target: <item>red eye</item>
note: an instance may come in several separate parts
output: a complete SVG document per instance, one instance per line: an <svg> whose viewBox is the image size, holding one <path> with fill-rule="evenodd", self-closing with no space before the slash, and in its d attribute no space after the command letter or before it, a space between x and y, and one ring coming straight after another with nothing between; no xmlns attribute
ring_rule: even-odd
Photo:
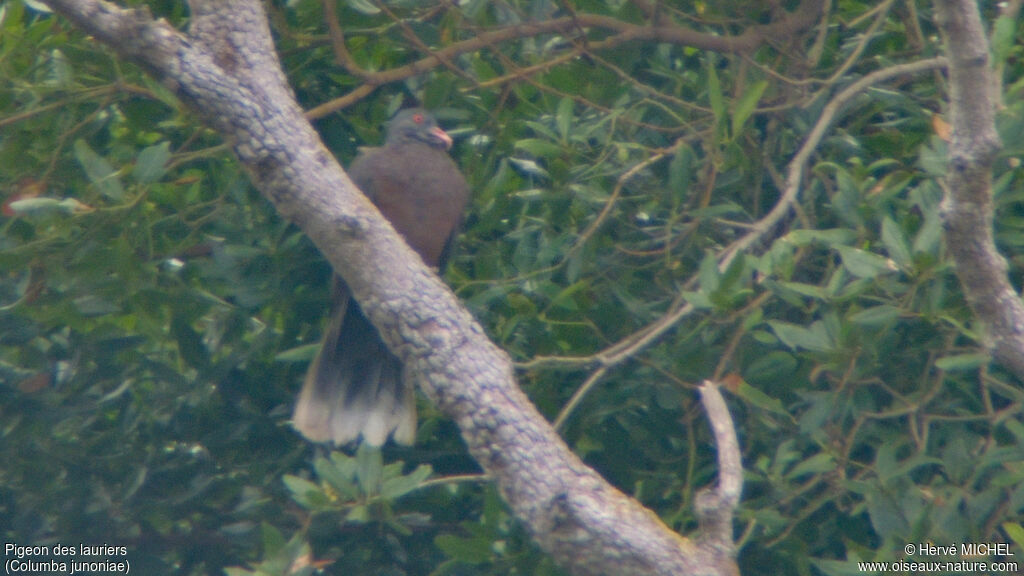
<svg viewBox="0 0 1024 576"><path fill-rule="evenodd" d="M417 124L421 124L424 120L424 118L422 114L414 114L412 120L413 118L413 122Z"/></svg>

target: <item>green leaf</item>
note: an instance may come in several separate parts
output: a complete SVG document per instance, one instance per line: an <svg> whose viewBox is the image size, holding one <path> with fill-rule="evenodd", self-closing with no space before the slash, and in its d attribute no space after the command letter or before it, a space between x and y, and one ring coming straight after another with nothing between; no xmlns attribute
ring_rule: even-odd
<svg viewBox="0 0 1024 576"><path fill-rule="evenodd" d="M938 253L943 235L943 230L941 217L937 210L926 214L924 223L918 231L913 243L913 250L915 254L926 254L933 255Z"/></svg>
<svg viewBox="0 0 1024 576"><path fill-rule="evenodd" d="M313 509L318 507L327 501L327 500L319 486L309 481L297 476L286 474L282 479L295 501L307 509Z"/></svg>
<svg viewBox="0 0 1024 576"><path fill-rule="evenodd" d="M520 140L515 143L515 148L526 152L534 156L541 158L553 158L562 155L563 151L561 146L545 140L528 138Z"/></svg>
<svg viewBox="0 0 1024 576"><path fill-rule="evenodd" d="M1018 522L1008 522L1001 524L1004 531L1014 543L1016 549L1024 549L1024 527Z"/></svg>
<svg viewBox="0 0 1024 576"><path fill-rule="evenodd" d="M683 145L678 148L669 165L669 188L676 197L682 199L686 199L689 195L689 186L693 170L692 166L694 158L694 153L691 147Z"/></svg>
<svg viewBox="0 0 1024 576"><path fill-rule="evenodd" d="M261 522L261 538L265 555L272 555L276 554L285 548L287 542L278 528L266 522Z"/></svg>
<svg viewBox="0 0 1024 576"><path fill-rule="evenodd" d="M359 464L356 458L349 456L343 452L339 451L332 451L330 455L330 460L332 464L344 478L350 479L354 479L358 477Z"/></svg>
<svg viewBox="0 0 1024 576"><path fill-rule="evenodd" d="M794 349L804 349L821 352L827 352L834 349L834 344L828 334L823 323L819 321L814 322L809 328L791 323L771 320L768 324L783 343Z"/></svg>
<svg viewBox="0 0 1024 576"><path fill-rule="evenodd" d="M735 138L740 134L744 125L752 114L761 98L768 86L768 82L763 80L750 85L737 102L732 118L732 137Z"/></svg>
<svg viewBox="0 0 1024 576"><path fill-rule="evenodd" d="M554 141L558 141L558 136L555 131L550 128L547 124L531 120L525 122L526 125L539 135L545 136L547 140Z"/></svg>
<svg viewBox="0 0 1024 576"><path fill-rule="evenodd" d="M569 137L569 133L573 118L574 102L570 97L563 97L560 101L555 116L557 128L562 142L567 144Z"/></svg>
<svg viewBox="0 0 1024 576"><path fill-rule="evenodd" d="M742 280L747 277L748 267L749 262L747 257L741 256L732 260L724 271L722 271L720 279L720 290L739 290L742 286ZM749 260L754 260L752 256Z"/></svg>
<svg viewBox="0 0 1024 576"><path fill-rule="evenodd" d="M714 303L710 297L710 295L704 292L684 291L680 294L687 302L698 309L710 309L714 307Z"/></svg>
<svg viewBox="0 0 1024 576"><path fill-rule="evenodd" d="M820 300L826 300L826 295L824 291L820 286L797 282L781 282L781 281L776 284L778 286L804 296Z"/></svg>
<svg viewBox="0 0 1024 576"><path fill-rule="evenodd" d="M52 11L49 6L42 2L38 0L22 0L25 5L31 9L40 12L49 14L53 12Z"/></svg>
<svg viewBox="0 0 1024 576"><path fill-rule="evenodd" d="M276 528L264 522L263 527L264 548L263 559L253 572L239 568L226 568L225 572L230 576L310 576L315 568L310 561L312 557L312 551L309 545L305 540L302 533L297 533L287 542L283 542L283 537Z"/></svg>
<svg viewBox="0 0 1024 576"><path fill-rule="evenodd" d="M882 241L890 257L903 269L911 269L913 262L907 239L902 230L897 223L888 216L884 216L882 223L882 228L881 235Z"/></svg>
<svg viewBox="0 0 1024 576"><path fill-rule="evenodd" d="M948 146L943 140L936 136L934 136L928 145L921 147L918 157L918 164L929 176L938 177L944 177L949 163L948 152Z"/></svg>
<svg viewBox="0 0 1024 576"><path fill-rule="evenodd" d="M429 478L433 471L432 467L428 465L420 465L410 474L387 479L383 483L381 489L381 496L388 499L396 499L405 495L421 487L424 481Z"/></svg>
<svg viewBox="0 0 1024 576"><path fill-rule="evenodd" d="M30 217L43 217L59 215L71 215L77 212L90 211L89 207L73 198L68 198L61 200L45 197L35 197L12 201L6 207L14 214Z"/></svg>
<svg viewBox="0 0 1024 576"><path fill-rule="evenodd" d="M578 281L565 288L552 297L549 306L553 308L558 308L573 312L579 311L579 307L576 302L574 296L581 291L589 287L589 281Z"/></svg>
<svg viewBox="0 0 1024 576"><path fill-rule="evenodd" d="M994 60L991 64L994 67L1004 63L1015 45L1015 38L1018 20L1004 15L997 17L993 27L990 42Z"/></svg>
<svg viewBox="0 0 1024 576"><path fill-rule="evenodd" d="M308 362L312 360L323 345L318 342L312 344L308 344L288 349L276 355L273 359L278 362Z"/></svg>
<svg viewBox="0 0 1024 576"><path fill-rule="evenodd" d="M799 364L793 354L784 350L773 350L765 354L757 357L744 368L744 373L751 380L758 382L770 382L794 374L798 368ZM770 336L766 331L756 331L754 334L755 338L759 334ZM771 344L777 344L777 340L773 338Z"/></svg>
<svg viewBox="0 0 1024 576"><path fill-rule="evenodd" d="M207 366L209 362L209 354L203 342L202 336L194 330L188 321L180 314L175 314L171 321L171 331L175 338L180 353L188 365L197 368Z"/></svg>
<svg viewBox="0 0 1024 576"><path fill-rule="evenodd" d="M833 211L848 225L855 228L860 228L865 224L860 211L861 204L863 200L863 194L858 184L847 170L839 169L836 174L836 180L838 191L832 198Z"/></svg>
<svg viewBox="0 0 1024 576"><path fill-rule="evenodd" d="M860 278L873 278L881 274L896 271L899 269L893 260L864 250L845 246L835 246L841 257L844 267L852 274Z"/></svg>
<svg viewBox="0 0 1024 576"><path fill-rule="evenodd" d="M340 462L334 456L339 452L333 452L331 458L317 458L314 462L314 468L318 477L336 491L342 500L348 502L356 500L360 495L355 476L355 463L346 456L342 455L348 462ZM349 461L352 465L347 465Z"/></svg>
<svg viewBox="0 0 1024 576"><path fill-rule="evenodd" d="M786 474L787 479L795 479L808 474L819 474L831 471L836 468L836 463L832 455L825 453L819 453L801 462Z"/></svg>
<svg viewBox="0 0 1024 576"><path fill-rule="evenodd" d="M379 494L383 476L383 461L381 452L379 447L374 447L362 442L356 452L357 474L359 485L364 494L373 495Z"/></svg>
<svg viewBox="0 0 1024 576"><path fill-rule="evenodd" d="M146 148L140 152L133 171L133 176L139 183L146 184L156 181L163 177L166 172L166 165L170 157L169 142L165 141L160 143Z"/></svg>
<svg viewBox="0 0 1024 576"><path fill-rule="evenodd" d="M970 353L968 354L950 355L936 360L935 365L940 369L949 372L975 370L989 363L990 359L990 355L983 353Z"/></svg>
<svg viewBox="0 0 1024 576"><path fill-rule="evenodd" d="M864 309L850 316L850 321L863 326L879 327L887 325L898 320L903 311L900 308L889 305L880 305Z"/></svg>
<svg viewBox="0 0 1024 576"><path fill-rule="evenodd" d="M839 245L847 245L855 240L857 236L856 232L847 228L837 228L820 230L810 229L800 229L792 231L782 238L787 241L801 247L809 245L814 242L820 242L829 247Z"/></svg>
<svg viewBox="0 0 1024 576"><path fill-rule="evenodd" d="M361 504L352 507L345 516L346 520L357 523L367 523L371 518L370 509L365 505Z"/></svg>
<svg viewBox="0 0 1024 576"><path fill-rule="evenodd" d="M484 538L462 538L448 534L441 534L435 538L434 543L442 552L452 559L469 564L480 564L490 561L492 554L490 541Z"/></svg>
<svg viewBox="0 0 1024 576"><path fill-rule="evenodd" d="M707 87L709 103L712 110L716 126L721 127L725 127L726 113L726 108L719 78L715 67L714 58L709 58L706 63L707 77L708 75ZM716 131L716 134L720 133Z"/></svg>
<svg viewBox="0 0 1024 576"><path fill-rule="evenodd" d="M379 14L382 11L376 6L372 0L346 0L346 1L350 8L365 15L371 16Z"/></svg>
<svg viewBox="0 0 1024 576"><path fill-rule="evenodd" d="M780 415L791 416L784 406L781 401L766 394L759 389L749 385L745 382L741 382L735 391L736 395L757 407Z"/></svg>
<svg viewBox="0 0 1024 576"><path fill-rule="evenodd" d="M721 275L719 271L717 260L713 252L707 252L701 262L699 267L700 289L701 293L710 294L714 292L718 289L720 283Z"/></svg>
<svg viewBox="0 0 1024 576"><path fill-rule="evenodd" d="M960 435L951 438L941 449L941 463L951 481L959 485L967 481L979 468L985 461L979 461L979 455L975 450L976 445L970 441L979 439L969 434L965 437Z"/></svg>
<svg viewBox="0 0 1024 576"><path fill-rule="evenodd" d="M88 179L103 195L112 200L121 201L125 194L124 189L117 174L111 165L103 158L94 152L84 140L78 138L73 145L75 157L86 173Z"/></svg>

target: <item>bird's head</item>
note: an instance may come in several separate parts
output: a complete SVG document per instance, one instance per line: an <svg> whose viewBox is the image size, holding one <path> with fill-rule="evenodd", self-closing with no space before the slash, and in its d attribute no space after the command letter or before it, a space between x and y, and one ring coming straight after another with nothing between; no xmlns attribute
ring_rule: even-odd
<svg viewBox="0 0 1024 576"><path fill-rule="evenodd" d="M409 142L421 142L435 148L447 150L452 147L452 138L443 130L439 127L434 117L422 109L416 108L401 111L389 122L387 132L387 145Z"/></svg>

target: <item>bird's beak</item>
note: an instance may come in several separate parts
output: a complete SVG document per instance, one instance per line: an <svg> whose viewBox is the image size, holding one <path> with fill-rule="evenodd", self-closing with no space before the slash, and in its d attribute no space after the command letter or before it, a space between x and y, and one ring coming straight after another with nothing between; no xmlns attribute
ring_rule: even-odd
<svg viewBox="0 0 1024 576"><path fill-rule="evenodd" d="M442 129L439 127L435 127L431 130L431 134L441 142L443 143L446 150L448 150L452 147L453 141L451 137Z"/></svg>

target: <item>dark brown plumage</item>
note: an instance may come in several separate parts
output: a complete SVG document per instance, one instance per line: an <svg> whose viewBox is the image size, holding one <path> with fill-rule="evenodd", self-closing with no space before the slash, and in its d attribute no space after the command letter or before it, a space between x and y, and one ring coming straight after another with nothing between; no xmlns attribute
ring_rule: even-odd
<svg viewBox="0 0 1024 576"><path fill-rule="evenodd" d="M368 444L381 445L391 436L399 443L410 444L414 441L416 425L415 401L412 386L402 381L402 364L387 348L341 280L335 278L333 317L326 329L321 350L309 368L293 416L293 425L310 440L343 444L362 438ZM468 184L447 152L452 140L426 111L415 109L401 112L389 123L384 147L363 149L347 173L427 264L443 268L449 248L461 220L469 194Z"/></svg>

